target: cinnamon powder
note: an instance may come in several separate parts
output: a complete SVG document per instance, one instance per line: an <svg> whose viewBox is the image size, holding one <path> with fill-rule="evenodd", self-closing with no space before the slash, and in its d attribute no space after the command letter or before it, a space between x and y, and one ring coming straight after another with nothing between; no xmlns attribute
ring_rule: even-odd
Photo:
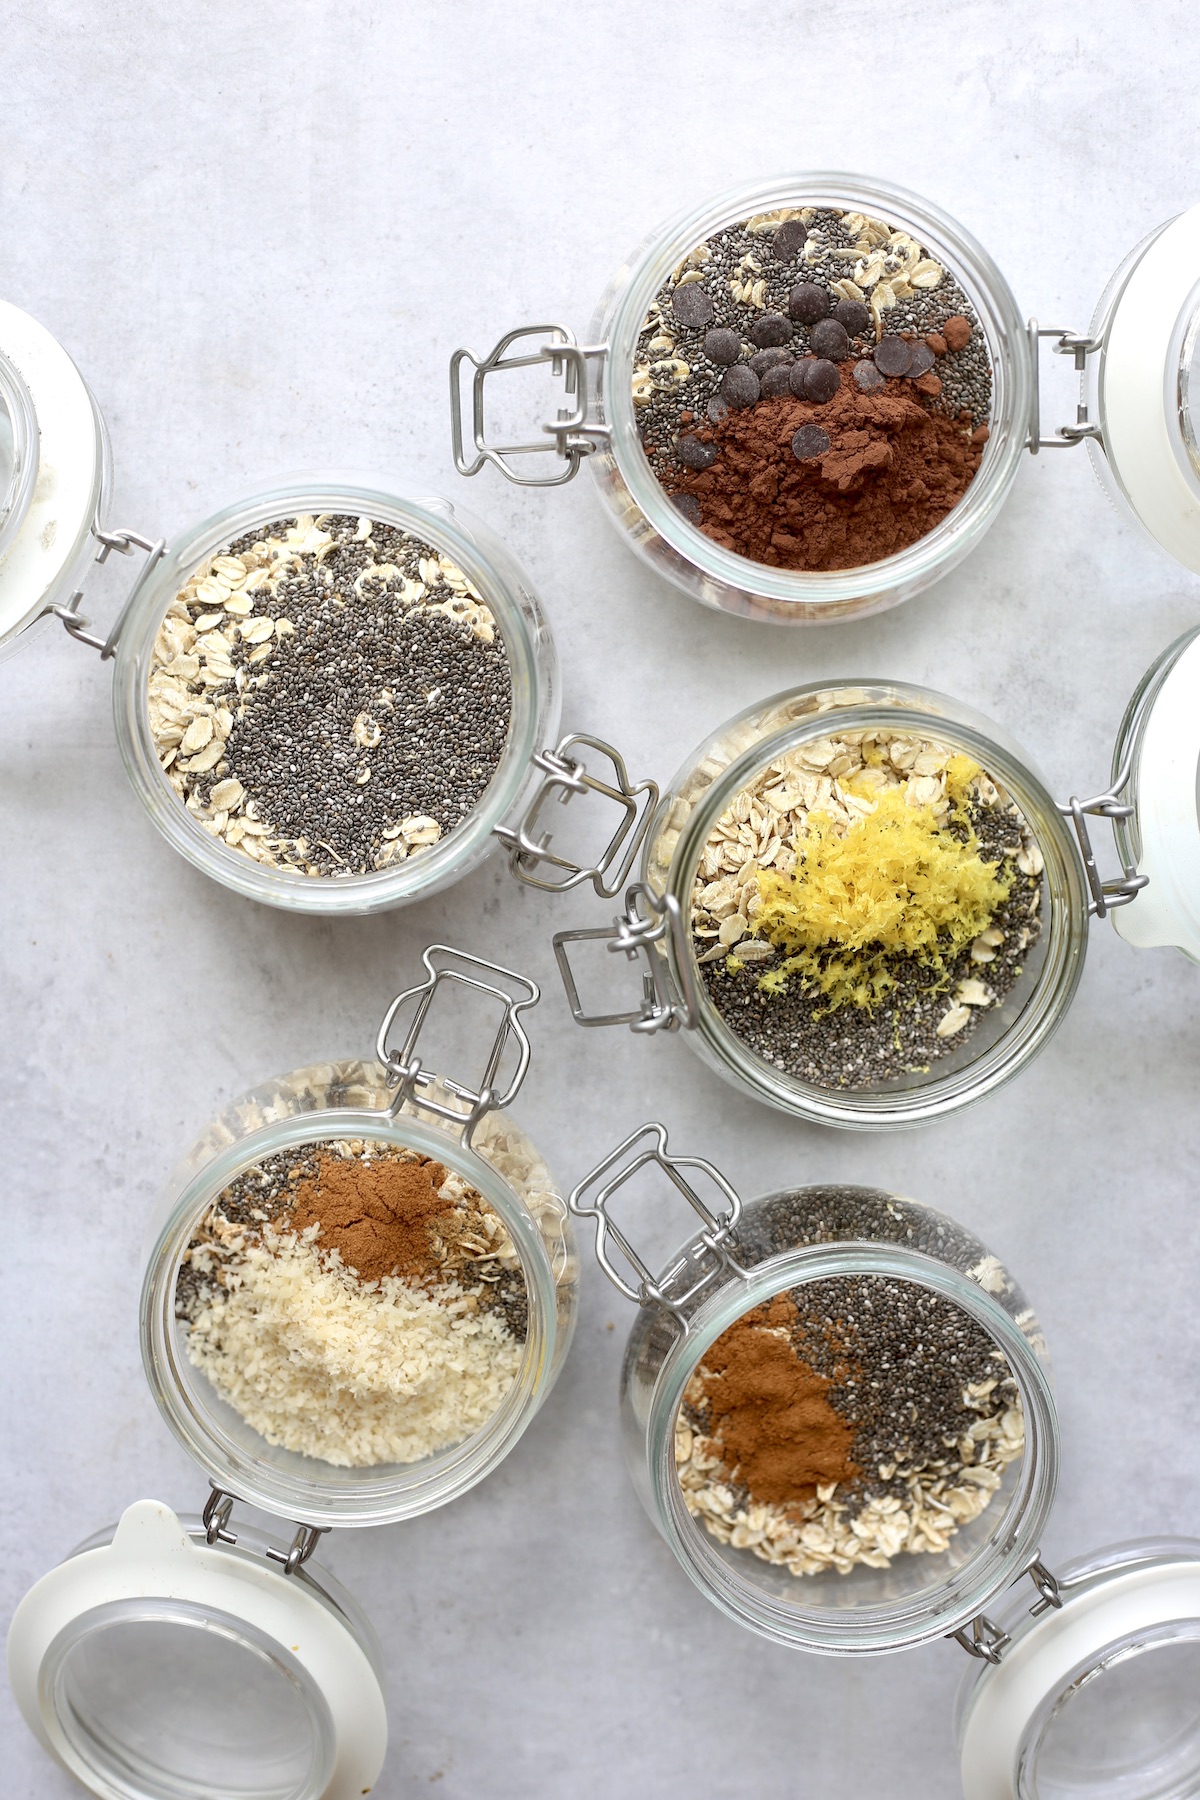
<svg viewBox="0 0 1200 1800"><path fill-rule="evenodd" d="M416 1280L430 1273L434 1262L432 1239L435 1227L454 1211L454 1202L437 1193L448 1174L441 1164L422 1158L416 1160L341 1158L322 1152L316 1174L297 1183L291 1225L300 1234L314 1224L321 1226L317 1241L320 1250L338 1249L344 1264L369 1283L393 1274Z"/></svg>
<svg viewBox="0 0 1200 1800"><path fill-rule="evenodd" d="M708 1413L708 1432L724 1464L756 1501L786 1505L813 1500L818 1484L847 1482L860 1472L849 1457L855 1430L826 1399L832 1383L800 1359L790 1338L798 1317L794 1302L782 1294L764 1306L751 1310L720 1336L705 1355L700 1378Z"/></svg>
<svg viewBox="0 0 1200 1800"><path fill-rule="evenodd" d="M716 445L720 453L712 467L698 472L680 471L672 492L693 496L700 504L700 529L722 547L774 567L815 571L857 568L899 552L932 531L962 498L979 465L988 428L973 430L966 414L957 420L920 404L920 383L893 378L873 393L859 389L849 360L840 366L840 390L822 405L785 395L759 401L695 432L700 441ZM792 451L793 436L804 425L818 425L831 441L822 455L801 462Z"/></svg>

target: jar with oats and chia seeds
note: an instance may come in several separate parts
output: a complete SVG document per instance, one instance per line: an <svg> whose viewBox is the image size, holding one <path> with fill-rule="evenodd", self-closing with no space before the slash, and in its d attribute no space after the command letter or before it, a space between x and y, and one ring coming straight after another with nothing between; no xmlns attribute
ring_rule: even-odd
<svg viewBox="0 0 1200 1800"><path fill-rule="evenodd" d="M460 349L451 363L452 429L459 473L472 476L490 461L520 485L554 485L571 478L586 458L612 520L643 560L703 604L753 619L789 623L821 622L877 612L914 596L956 565L977 544L1005 500L1024 452L1087 441L1105 487L1184 566L1200 570L1200 458L1194 366L1200 329L1200 207L1160 227L1117 271L1087 335L1025 323L999 266L963 227L933 204L889 183L826 172L782 175L709 198L654 233L615 274L582 346L564 325L510 331L486 358ZM541 362L565 380L567 404L540 442L497 442L489 429L485 389L490 378ZM1072 359L1083 383L1075 422L1042 435L1039 354L1043 338ZM470 431L464 431L463 372L473 368ZM528 473L538 451L552 472Z"/></svg>
<svg viewBox="0 0 1200 1800"><path fill-rule="evenodd" d="M661 796L647 827L639 874L614 925L558 932L554 942L573 1014L580 1025L627 1024L638 1033L680 1029L709 1066L744 1092L799 1117L837 1126L896 1128L943 1116L1001 1086L1043 1048L1070 1005L1081 974L1090 917L1107 915L1132 944L1170 944L1200 956L1197 913L1200 632L1168 650L1135 696L1118 744L1109 791L1056 804L1023 750L1000 728L958 701L912 685L877 682L795 688L745 710L703 739ZM638 1003L627 1011L601 1011L580 995L600 992L593 962L585 978L572 961L590 943L637 960L646 976ZM1117 825L1122 873L1106 881L1098 870L1087 823L1098 816Z"/></svg>
<svg viewBox="0 0 1200 1800"><path fill-rule="evenodd" d="M389 1005L372 1059L307 1068L264 1084L222 1110L173 1174L147 1257L141 1308L142 1357L152 1394L174 1436L207 1477L211 1491L201 1519L146 1500L39 1582L17 1609L8 1650L18 1703L39 1740L92 1792L117 1800L200 1800L235 1790L247 1800L356 1800L378 1777L388 1737L378 1652L366 1620L310 1557L325 1531L408 1519L465 1495L506 1457L554 1386L575 1325L578 1265L568 1208L538 1151L506 1112L529 1066L523 1015L538 1000L537 986L514 972L436 944L424 952L425 979ZM485 1018L467 1028L471 1078L428 1070L418 1049L456 995ZM244 1502L293 1525L294 1536L256 1533L234 1511Z"/></svg>
<svg viewBox="0 0 1200 1800"><path fill-rule="evenodd" d="M672 1153L662 1124L634 1132L571 1192L571 1211L596 1223L596 1256L609 1279L639 1308L622 1355L620 1425L629 1474L650 1518L697 1589L731 1619L782 1646L831 1655L879 1654L951 1637L972 1657L957 1709L959 1764L966 1800L1185 1800L1200 1773L1200 1719L1194 1693L1200 1654L1200 1542L1132 1543L1050 1570L1037 1550L1057 1486L1060 1444L1043 1339L1023 1294L1004 1265L959 1223L921 1204L874 1188L837 1186L787 1188L745 1202L707 1160ZM647 1172L698 1215L700 1226L657 1270L636 1247L628 1211L650 1196L620 1192Z"/></svg>

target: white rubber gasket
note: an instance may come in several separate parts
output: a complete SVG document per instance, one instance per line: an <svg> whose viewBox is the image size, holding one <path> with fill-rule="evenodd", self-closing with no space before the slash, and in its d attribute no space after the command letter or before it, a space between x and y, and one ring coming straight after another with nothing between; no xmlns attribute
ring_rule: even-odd
<svg viewBox="0 0 1200 1800"><path fill-rule="evenodd" d="M273 1642L304 1671L327 1705L334 1736L333 1773L321 1792L323 1800L357 1800L376 1783L388 1745L385 1698L372 1662L348 1626L302 1584L269 1565L192 1539L168 1506L144 1499L125 1510L111 1543L68 1559L39 1580L18 1606L7 1638L10 1682L24 1719L44 1747L91 1791L108 1796L115 1791L105 1779L98 1786L67 1735L44 1690L42 1675L49 1651L59 1635L87 1613L115 1602L160 1599L231 1616Z"/></svg>
<svg viewBox="0 0 1200 1800"><path fill-rule="evenodd" d="M1018 1800L1018 1768L1031 1723L1045 1702L1061 1693L1083 1668L1096 1666L1110 1648L1135 1635L1200 1619L1200 1564L1172 1561L1111 1574L1087 1591L1067 1597L1061 1609L1048 1611L1005 1650L1001 1661L979 1677L964 1724L960 1752L964 1800Z"/></svg>
<svg viewBox="0 0 1200 1800"><path fill-rule="evenodd" d="M1139 947L1173 946L1200 961L1200 795L1200 636L1179 655L1153 701L1143 727L1137 765L1136 809L1140 846L1138 869L1149 881L1132 902L1111 912L1114 928L1126 942Z"/></svg>
<svg viewBox="0 0 1200 1800"><path fill-rule="evenodd" d="M0 645L26 628L50 605L62 597L62 590L76 566L99 507L104 475L104 442L102 426L84 379L62 346L39 322L8 302L0 301L0 345L20 376L32 402L38 429L38 476L25 516L0 564Z"/></svg>
<svg viewBox="0 0 1200 1800"><path fill-rule="evenodd" d="M1168 391L1174 392L1173 372L1166 367L1179 316L1200 275L1200 207L1194 207L1174 220L1154 239L1128 279L1107 327L1104 349L1102 414L1103 444L1109 462L1133 510L1160 545L1187 568L1200 573L1200 493L1188 483L1178 453L1179 425L1167 403Z"/></svg>

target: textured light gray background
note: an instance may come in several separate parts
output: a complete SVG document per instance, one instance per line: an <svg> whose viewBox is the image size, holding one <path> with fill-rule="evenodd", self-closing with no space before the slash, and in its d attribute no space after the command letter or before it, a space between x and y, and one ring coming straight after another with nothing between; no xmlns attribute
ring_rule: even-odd
<svg viewBox="0 0 1200 1800"><path fill-rule="evenodd" d="M789 633L715 618L645 573L603 520L586 482L543 496L456 478L449 457L444 371L451 348L545 316L585 327L613 266L659 219L712 189L784 166L853 166L927 191L984 240L1029 312L1078 329L1126 247L1199 195L1193 96L1200 26L1194 7L1103 1L1052 15L1043 4L765 4L371 5L356 1L27 4L8 13L0 105L0 292L46 321L84 369L112 429L117 522L167 535L267 472L317 463L395 470L457 495L509 538L543 594L559 634L568 724L616 736L638 768L667 776L706 726L792 678L884 674L941 686L1012 726L1059 791L1100 787L1125 699L1159 649L1200 618L1200 585L1117 522L1081 453L1030 462L981 552L939 588L877 621ZM545 982L522 1118L567 1183L652 1110L751 1193L779 1183L841 1178L893 1185L957 1213L1010 1262L1040 1307L1055 1359L1063 1429L1061 1494L1045 1549L1050 1561L1137 1533L1198 1531L1193 1313L1200 971L1168 951L1136 954L1098 927L1075 1009L1037 1067L972 1113L911 1135L845 1136L794 1125L726 1092L678 1043L575 1031L565 1013L547 943L558 924L605 916L587 897L555 907L488 866L444 900L338 928L255 909L200 878L162 844L125 786L112 734L107 672L56 631L0 671L0 805L3 809L4 1364L11 1383L1 1554L6 1608L75 1542L143 1493L196 1507L205 1485L161 1425L142 1381L135 1326L143 1229L167 1169L216 1106L266 1074L367 1047L380 1010L436 936L502 956ZM326 1560L368 1602L391 1661L392 1746L379 1795L725 1798L753 1794L948 1800L958 1791L949 1709L965 1659L952 1645L850 1665L784 1653L728 1624L691 1589L639 1511L619 1461L613 1400L627 1312L589 1263L577 1346L557 1390L507 1465L456 1507L401 1527L333 1537ZM3 1795L49 1800L77 1791L34 1747L6 1699ZM646 1225L657 1251L681 1233L665 1203ZM1064 367L1056 416L1074 403Z"/></svg>

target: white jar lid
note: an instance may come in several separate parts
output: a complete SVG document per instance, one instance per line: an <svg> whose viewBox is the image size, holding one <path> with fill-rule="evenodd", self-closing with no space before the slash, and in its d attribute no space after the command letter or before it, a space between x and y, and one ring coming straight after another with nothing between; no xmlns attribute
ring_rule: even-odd
<svg viewBox="0 0 1200 1800"><path fill-rule="evenodd" d="M242 1800L361 1800L380 1774L387 1743L385 1700L367 1637L336 1597L337 1585L309 1562L293 1575L246 1549L207 1544L202 1532L190 1534L168 1506L144 1499L126 1509L111 1540L73 1556L36 1582L16 1611L8 1638L9 1676L24 1719L47 1750L90 1791L109 1800L209 1800L235 1791Z"/></svg>
<svg viewBox="0 0 1200 1800"><path fill-rule="evenodd" d="M1115 909L1111 915L1115 929L1129 943L1138 947L1175 946L1200 961L1200 638L1198 634L1177 658L1154 697L1142 724L1135 770L1136 825L1140 839L1138 870L1149 882L1128 905Z"/></svg>
<svg viewBox="0 0 1200 1800"><path fill-rule="evenodd" d="M1200 208L1194 206L1156 234L1130 273L1108 320L1103 347L1101 418L1105 455L1133 511L1162 547L1186 567L1200 571Z"/></svg>
<svg viewBox="0 0 1200 1800"><path fill-rule="evenodd" d="M1095 1560L1064 1580L1061 1606L1007 1625L1012 1634L999 1659L973 1681L960 1726L961 1771L965 1800L1167 1800L1200 1792L1200 1543L1125 1548Z"/></svg>
<svg viewBox="0 0 1200 1800"><path fill-rule="evenodd" d="M105 448L102 424L84 380L72 360L45 327L12 304L0 301L0 356L16 378L14 393L27 401L34 435L30 449L36 456L36 481L10 510L9 530L0 530L0 647L34 623L47 606L61 599L77 569L99 509L105 477ZM7 436L22 436L22 422L6 401Z"/></svg>

